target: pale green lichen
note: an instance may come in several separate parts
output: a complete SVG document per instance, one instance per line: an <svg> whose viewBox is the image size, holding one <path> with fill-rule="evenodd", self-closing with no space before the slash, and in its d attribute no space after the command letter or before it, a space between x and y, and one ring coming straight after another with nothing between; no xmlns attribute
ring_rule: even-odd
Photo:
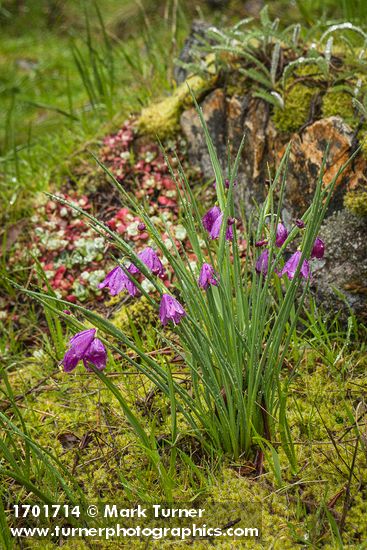
<svg viewBox="0 0 367 550"><path fill-rule="evenodd" d="M344 199L344 206L354 214L360 216L367 216L367 191L361 191L350 191L345 194Z"/></svg>
<svg viewBox="0 0 367 550"><path fill-rule="evenodd" d="M172 95L143 109L138 120L138 128L142 133L163 138L175 134L179 129L179 118L182 111L192 104L191 90L198 101L205 91L209 91L213 86L214 79L204 79L199 76L191 76L174 91Z"/></svg>

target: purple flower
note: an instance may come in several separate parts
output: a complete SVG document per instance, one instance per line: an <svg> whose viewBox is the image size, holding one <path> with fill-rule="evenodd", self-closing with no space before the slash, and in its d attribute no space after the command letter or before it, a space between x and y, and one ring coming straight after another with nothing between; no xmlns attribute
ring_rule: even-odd
<svg viewBox="0 0 367 550"><path fill-rule="evenodd" d="M98 288L102 289L102 288L106 287L110 290L110 295L114 296L118 294L123 290L127 290L130 295L133 296L137 295L138 290L134 283L132 282L120 266L118 266L108 273L103 282L98 285Z"/></svg>
<svg viewBox="0 0 367 550"><path fill-rule="evenodd" d="M127 269L128 272L133 275L136 275L141 272L140 271L132 262ZM139 257L139 254L138 255Z"/></svg>
<svg viewBox="0 0 367 550"><path fill-rule="evenodd" d="M301 229L305 227L305 225L304 221L300 219L296 219L295 223L298 228L302 228Z"/></svg>
<svg viewBox="0 0 367 550"><path fill-rule="evenodd" d="M79 361L83 360L84 366L88 371L92 371L91 364L95 366L98 370L102 370L106 367L107 355L104 345L98 338L95 338L96 329L89 329L78 333L69 340L69 349L65 354L62 363L64 367L64 372L71 372L77 365Z"/></svg>
<svg viewBox="0 0 367 550"><path fill-rule="evenodd" d="M98 338L94 338L85 355L83 359L83 363L86 369L86 370L90 371L94 370L90 366L90 364L94 365L98 370L103 370L106 366L107 357L107 353L105 348L103 344Z"/></svg>
<svg viewBox="0 0 367 550"><path fill-rule="evenodd" d="M146 225L142 222L140 222L137 227L137 229L141 232L145 231L146 229Z"/></svg>
<svg viewBox="0 0 367 550"><path fill-rule="evenodd" d="M220 236L221 227L223 219L223 214L218 206L214 206L206 213L202 219L203 226L208 232L211 239L216 239ZM227 227L226 232L226 240L233 240L233 230L231 222Z"/></svg>
<svg viewBox="0 0 367 550"><path fill-rule="evenodd" d="M208 263L204 263L201 269L199 276L198 283L199 287L203 288L205 290L209 289L208 288L210 284L211 285L217 286L218 284L218 276L215 272L214 268L209 264Z"/></svg>
<svg viewBox="0 0 367 550"><path fill-rule="evenodd" d="M280 277L286 274L289 279L293 279L299 263L302 254L299 250L293 254L285 264L282 270L279 274ZM310 270L308 261L304 259L300 272L301 276L307 279L310 274Z"/></svg>
<svg viewBox="0 0 367 550"><path fill-rule="evenodd" d="M151 247L148 247L138 254L139 259L146 265L151 272L155 275L163 276L165 271L164 267L161 261L156 253ZM140 271L134 264L130 264L128 271L132 274L136 274Z"/></svg>
<svg viewBox="0 0 367 550"><path fill-rule="evenodd" d="M265 239L255 242L255 247L262 247L268 244L268 240L266 239Z"/></svg>
<svg viewBox="0 0 367 550"><path fill-rule="evenodd" d="M255 269L258 274L262 273L263 275L267 275L268 269L269 257L269 253L268 249L265 249L260 255L257 260L256 262Z"/></svg>
<svg viewBox="0 0 367 550"><path fill-rule="evenodd" d="M170 321L173 321L174 324L178 324L182 318L187 314L179 302L173 297L168 294L163 294L160 303L159 314L161 322L164 326Z"/></svg>
<svg viewBox="0 0 367 550"><path fill-rule="evenodd" d="M275 245L280 248L286 240L288 236L288 232L284 225L282 223L278 223L276 232L276 236Z"/></svg>
<svg viewBox="0 0 367 550"><path fill-rule="evenodd" d="M148 246L138 255L142 262L150 269L153 274L162 276L164 274L165 270L161 261L154 250Z"/></svg>
<svg viewBox="0 0 367 550"><path fill-rule="evenodd" d="M320 259L324 256L325 246L323 241L318 237L316 237L311 253L311 258L315 258Z"/></svg>
<svg viewBox="0 0 367 550"><path fill-rule="evenodd" d="M226 233L225 237L227 241L229 241L233 240L233 224L231 223L229 224L228 222L227 226Z"/></svg>
<svg viewBox="0 0 367 550"><path fill-rule="evenodd" d="M219 207L218 206L214 206L203 216L202 221L204 227L209 233L216 219L221 215L221 211Z"/></svg>

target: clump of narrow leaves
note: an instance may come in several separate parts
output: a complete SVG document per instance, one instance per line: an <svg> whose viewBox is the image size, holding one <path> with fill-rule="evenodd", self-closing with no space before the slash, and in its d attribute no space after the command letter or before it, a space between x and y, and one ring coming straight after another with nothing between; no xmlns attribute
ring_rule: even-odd
<svg viewBox="0 0 367 550"><path fill-rule="evenodd" d="M79 315L98 329L98 341L141 373L169 400L174 413L172 423L172 444L174 449L177 432L177 414L181 417L191 434L203 442L204 447L237 458L241 455L249 456L255 446L274 448L273 443L280 439L294 471L296 464L286 413L288 378L282 376L282 366L309 289L312 257L322 257L323 243L317 236L339 173L327 188L323 188L321 172L311 206L292 227L285 228L280 217L282 198L287 179L288 148L270 185L268 196L253 219L240 225L236 219L233 191L241 155L242 144L230 173L224 175L202 116L199 111L216 180L216 203L205 213L194 196L186 175L178 162L176 172L169 163L170 176L175 183L180 214L190 248L196 256L196 266L192 266L183 246L178 247L174 235L174 227L165 227L168 240L162 238L162 231L143 204L125 189L106 167L100 164L121 194L124 203L139 220L140 227L149 234L151 245L140 253L121 235L80 207L57 197L52 198L70 207L89 222L98 235L111 241L118 253L115 257L116 265L101 285L113 293L127 291L132 297L142 293L156 310L164 327L169 324L169 333L162 328L161 337L172 350L185 359L185 383L173 376L169 365L165 366L113 325L108 319L78 305L71 306L77 316L60 312L66 302L32 291L27 291L47 307L59 313L71 327L83 332L86 328ZM88 368L92 369L116 395L118 391L100 370L103 351L98 342L98 362L93 366L94 349L78 354L75 359L86 359ZM134 430L144 446L149 446L144 430L120 393L119 400ZM172 285L168 292L162 278L167 270L172 273ZM246 240L246 255L241 254L238 244ZM146 290L142 280L150 281L152 290Z"/></svg>

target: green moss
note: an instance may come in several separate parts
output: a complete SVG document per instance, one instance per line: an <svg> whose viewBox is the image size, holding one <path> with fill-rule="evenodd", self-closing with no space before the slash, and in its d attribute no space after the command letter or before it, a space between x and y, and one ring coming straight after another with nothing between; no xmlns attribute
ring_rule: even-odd
<svg viewBox="0 0 367 550"><path fill-rule="evenodd" d="M361 146L361 153L366 160L367 158L367 125L363 124L362 128L359 133L358 136L359 142Z"/></svg>
<svg viewBox="0 0 367 550"><path fill-rule="evenodd" d="M131 323L133 323L136 328L143 327L145 331L148 325L157 323L158 316L157 311L151 304L146 297L143 296L139 299L125 305L115 312L112 318L114 325L125 333L130 337L132 332Z"/></svg>
<svg viewBox="0 0 367 550"><path fill-rule="evenodd" d="M261 545L253 539L246 539L246 548L267 548L282 549L286 550L294 548L294 543L286 522L295 519L295 515L287 502L287 498L284 494L278 493L274 493L274 487L267 480L265 476L257 480L252 478L239 476L235 469L224 469L222 474L210 491L210 497L216 502L228 502L237 503L245 509L249 509L249 519L248 526L256 527L257 514L261 513L261 528L263 537Z"/></svg>
<svg viewBox="0 0 367 550"><path fill-rule="evenodd" d="M358 121L354 114L354 110L352 102L352 97L347 92L333 91L332 89L323 96L322 109L322 113L323 117L340 116L346 122L352 126L355 126Z"/></svg>
<svg viewBox="0 0 367 550"><path fill-rule="evenodd" d="M306 123L309 117L312 100L319 90L317 82L320 78L320 72L317 66L311 65L307 65L298 67L294 74L289 80L286 87L284 97L285 97L284 108L275 107L273 115L273 121L278 130L287 133L297 131L302 125ZM306 80L297 81L303 77L310 77Z"/></svg>
<svg viewBox="0 0 367 550"><path fill-rule="evenodd" d="M192 103L189 86L198 101L203 93L210 89L213 85L213 81L204 79L198 76L191 76L182 84L176 89L172 95L161 101L153 104L143 109L140 117L138 120L138 127L142 133L163 138L174 134L179 128L179 118L182 111Z"/></svg>
<svg viewBox="0 0 367 550"><path fill-rule="evenodd" d="M353 213L359 216L367 216L367 190L365 191L350 191L345 194L344 199L344 206Z"/></svg>
<svg viewBox="0 0 367 550"><path fill-rule="evenodd" d="M249 505L261 511L263 540L259 543L249 537L243 547L282 550L292 549L307 542L310 547L318 548L322 537L323 547L333 548L331 531L326 515L320 512L322 506L341 490L348 480L351 446L338 443L338 455L331 442L330 433L337 443L351 424L345 406L357 407L359 391L354 388L367 387L366 358L362 352L356 352L347 361L351 366L342 377L338 372L338 365L333 369L321 363L317 351L311 349L304 357L289 398L288 416L296 448L300 477L292 478L281 446L276 446L282 469L283 487L279 490L267 458L264 463L265 473L257 479L237 473L246 463L232 464L228 461L214 472L216 479L213 484L209 476L205 495L200 498L200 505L210 501L242 503L245 511ZM75 477L91 503L96 501L96 495L103 495L104 502L125 502L126 494L119 480L119 472L139 490L144 479L145 490L156 496L156 501L161 501L156 474L149 466L144 452L138 445L118 402L96 377L84 374L82 366L69 376L61 372L39 392L27 395L24 402L24 419L32 436L49 449L69 468L75 463ZM169 433L169 405L160 393L155 399L153 408L164 412L163 422L158 424L154 409L150 417L137 403L148 395L153 386L141 377L135 376L112 379L149 432L154 422L156 435ZM367 529L366 500L359 487L358 479L365 479L367 474L362 445L358 451L351 489L352 499L343 536L346 547L356 547L358 540L363 540ZM175 479L174 502L189 502L197 493L192 478L185 466L180 464ZM12 376L11 383L16 382L23 391L41 377L43 368L53 370L53 364L34 362ZM77 445L67 450L63 449L59 439L60 433L71 432L81 439L87 432L96 436L88 446L81 448ZM142 298L138 307L132 309L136 320L148 309L146 299ZM223 550L242 546L238 542L220 540L214 545ZM175 542L169 540L152 542L152 548L176 548ZM207 524L218 526L224 524L214 511ZM343 510L344 494L335 505L333 510L339 517ZM200 550L212 547L208 541L196 541L194 547ZM84 548L82 541L69 541L64 548ZM114 542L98 542L97 548L114 548ZM184 417L179 417L179 434L186 430ZM123 306L120 318L121 326L127 326L123 313L128 306ZM256 514L247 526L256 527ZM27 497L16 488L19 500ZM143 548L139 541L134 541L134 547Z"/></svg>
<svg viewBox="0 0 367 550"><path fill-rule="evenodd" d="M198 467L205 481L198 487L194 472L178 459L174 480L174 502L189 502L202 495L193 507L210 501L243 503L245 511L248 503L261 510L263 540L259 543L249 537L243 544L216 540L215 547L224 550L240 547L284 550L307 546L311 548L334 548L333 533L323 508L347 485L355 438L351 419L360 416L360 389L367 386L367 360L363 349L348 347L339 355L333 347L333 356L340 358L336 362L331 359L325 364L324 348L310 348L306 341L299 341L288 359L293 363L301 362L290 389L288 404L288 418L297 456L298 476L292 477L284 451L278 441L273 441L280 462L282 483L280 488L271 469L271 452L264 459L264 474L255 478L248 475L246 468L251 465L243 460L233 465L229 459L216 457L216 467L205 456ZM30 435L54 454L72 473L89 501L94 503L99 497L105 502L126 502L127 495L120 480L121 473L135 491L148 494L157 501L163 501L158 478L131 429L118 401L96 376L85 373L82 364L69 376L60 371L33 392L25 393L55 368L53 359L31 359L15 372L10 373L10 382L16 394L24 394L21 410ZM109 364L106 370L145 429L156 437L170 433L171 412L169 399L157 392L150 401L154 384L135 372L118 377L119 359L115 357L115 365ZM363 444L358 449L351 487L352 498L343 533L345 547L354 548L365 538L367 527L366 490L359 481L367 478L367 471ZM156 311L145 298L123 305L114 317L114 322L131 337L130 319L143 328L141 336L145 350L151 349L146 342L146 331L157 319ZM27 498L27 491L11 483L4 485L5 494L15 496L20 503ZM189 431L183 414L178 412L178 432L181 437ZM345 496L344 492L330 511L341 518ZM61 436L68 433L80 439L66 450ZM156 541L151 544L152 548L176 548L174 541ZM222 525L219 505L207 524ZM194 546L198 550L212 548L209 541L195 541ZM83 542L69 541L64 548L84 548ZM91 441L86 447L78 444L86 434L91 434ZM114 543L97 542L96 548L115 548ZM65 497L60 490L56 500L61 503ZM134 548L144 548L144 544L134 540ZM256 517L250 524L251 514L248 527L256 527ZM358 429L365 430L365 424L362 418ZM163 461L168 456L162 447ZM343 341L336 341L335 346L342 346ZM331 436L337 445L337 452L332 443ZM186 447L177 447L189 453ZM185 379L185 369L180 370Z"/></svg>

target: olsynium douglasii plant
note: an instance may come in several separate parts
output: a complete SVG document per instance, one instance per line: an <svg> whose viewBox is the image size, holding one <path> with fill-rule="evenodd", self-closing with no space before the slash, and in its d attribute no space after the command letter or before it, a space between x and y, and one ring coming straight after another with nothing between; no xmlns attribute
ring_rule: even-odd
<svg viewBox="0 0 367 550"><path fill-rule="evenodd" d="M236 217L233 193L243 142L230 172L225 178L200 110L197 105L216 179L217 202L206 213L202 213L179 162L177 173L170 169L179 191L182 219L199 266L198 272L194 271L184 250L179 250L169 229L170 245L163 240L143 206L118 183L103 165L99 163L121 193L124 201L141 220L140 225L151 236L151 245L139 254L118 234L78 206L53 195L53 199L67 205L86 217L97 233L111 240L122 255L100 286L114 295L127 291L133 301L138 294L144 295L155 308L162 324L162 339L176 353L184 358L187 384L173 376L169 365L164 366L106 319L94 312L41 292L26 291L79 331L71 340L62 362L65 372L73 370L82 359L87 369L95 372L118 399L141 444L146 448L157 466L157 449L119 390L102 371L108 362L108 349L146 376L170 403L172 417L171 450L176 446L180 435L177 431L177 414L181 417L191 435L199 439L207 449L236 459L241 456L250 457L255 445L275 453L274 442L281 443L295 473L296 463L286 412L287 387L291 376L281 369L309 289L313 258L321 258L325 248L318 233L340 171L328 186L323 185L323 169L319 176L312 204L300 219L288 231L280 219L282 199L287 177L288 148L269 187L267 199L241 228ZM167 290L160 277L165 272L161 257L167 258L166 267L173 272L173 285ZM154 286L154 292L148 293L141 284L143 276ZM238 242L246 237L246 254L241 256ZM88 321L87 327L79 320L79 316ZM69 308L79 315L71 315Z"/></svg>

